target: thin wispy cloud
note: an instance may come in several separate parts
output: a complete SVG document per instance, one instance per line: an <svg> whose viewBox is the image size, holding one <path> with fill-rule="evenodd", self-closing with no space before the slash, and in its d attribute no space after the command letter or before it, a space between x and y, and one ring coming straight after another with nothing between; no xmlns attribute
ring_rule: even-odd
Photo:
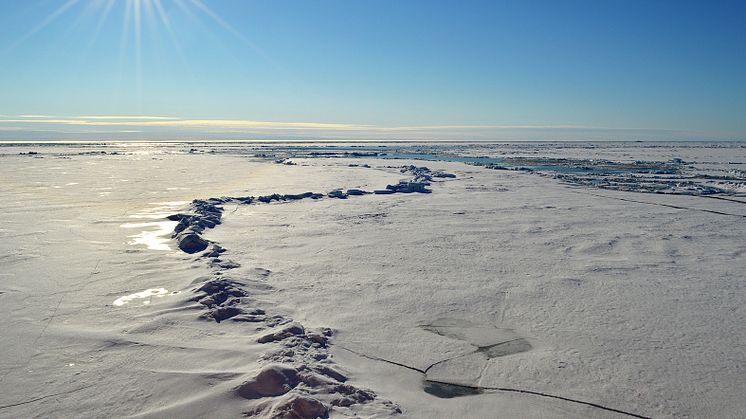
<svg viewBox="0 0 746 419"><path fill-rule="evenodd" d="M472 129L555 129L593 129L594 127L583 125L572 125L560 124L556 125L548 124L483 124L479 125L433 125L411 126L385 127L380 130L405 131L432 130Z"/></svg>
<svg viewBox="0 0 746 419"><path fill-rule="evenodd" d="M729 132L700 132L666 129L603 127L574 124L455 124L390 126L369 124L339 123L296 121L268 121L245 119L223 119L191 118L157 115L91 115L71 116L25 115L0 116L0 131L5 133L1 138L21 140L40 137L39 133L45 133L44 139L73 138L77 139L94 138L99 140L136 139L233 139L331 139L366 140L380 139L397 140L470 140L478 141L511 140L555 140L562 141L585 140L664 139L697 139L705 137L712 139L733 139L737 134Z"/></svg>
<svg viewBox="0 0 746 419"><path fill-rule="evenodd" d="M145 120L179 120L180 118L173 117L159 116L76 116L75 119L86 120L128 120L132 121Z"/></svg>
<svg viewBox="0 0 746 419"><path fill-rule="evenodd" d="M381 126L366 124L333 123L315 122L289 122L265 121L242 119L193 119L165 116L108 116L104 115L60 117L40 115L19 115L14 118L0 118L0 124L53 124L91 126L129 126L152 127L195 128L220 128L236 130L241 128L274 130L278 129L303 130L376 131L384 132L407 131L459 130L510 129L589 129L594 127L578 125L516 124L468 124L399 126Z"/></svg>
<svg viewBox="0 0 746 419"><path fill-rule="evenodd" d="M279 122L236 119L186 119L173 117L155 116L100 116L46 117L39 115L28 116L20 115L15 118L6 118L0 119L0 124L53 124L77 126L113 126L117 127L124 126L188 128L238 128L265 129L269 130L276 129L311 130L323 129L328 130L357 130L374 129L377 127L366 125L308 122Z"/></svg>

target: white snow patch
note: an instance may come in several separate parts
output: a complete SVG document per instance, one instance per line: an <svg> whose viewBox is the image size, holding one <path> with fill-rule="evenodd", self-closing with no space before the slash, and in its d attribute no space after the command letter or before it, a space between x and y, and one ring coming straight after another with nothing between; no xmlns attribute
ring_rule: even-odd
<svg viewBox="0 0 746 419"><path fill-rule="evenodd" d="M145 301L143 301L143 305L147 305L151 303L152 297L161 298L168 294L170 292L164 288L152 288L136 293L120 297L113 302L113 306L122 306L134 300L143 299L148 299Z"/></svg>

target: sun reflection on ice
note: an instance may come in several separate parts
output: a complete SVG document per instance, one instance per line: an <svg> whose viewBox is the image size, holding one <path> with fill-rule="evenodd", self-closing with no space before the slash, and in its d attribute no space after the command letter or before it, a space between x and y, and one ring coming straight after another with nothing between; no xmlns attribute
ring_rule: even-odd
<svg viewBox="0 0 746 419"><path fill-rule="evenodd" d="M154 230L149 230L143 231L137 234L128 236L133 239L127 243L131 245L144 245L153 250L161 250L166 251L171 250L169 244L171 234L178 223L174 221L164 221L160 222L136 223L129 223L121 225L122 228L141 228L158 227Z"/></svg>
<svg viewBox="0 0 746 419"><path fill-rule="evenodd" d="M171 250L170 244L170 236L178 222L163 219L172 214L187 203L183 201L153 203L154 207L129 216L129 218L155 220L161 221L153 221L122 224L120 227L128 229L145 229L136 234L127 237L132 239L127 244L134 245L145 245L149 249L154 250L167 251Z"/></svg>
<svg viewBox="0 0 746 419"><path fill-rule="evenodd" d="M147 300L142 302L143 305L149 305L151 302L153 297L162 298L170 293L166 288L154 288L152 289L148 289L144 291L120 297L112 303L115 306L122 306L134 300Z"/></svg>

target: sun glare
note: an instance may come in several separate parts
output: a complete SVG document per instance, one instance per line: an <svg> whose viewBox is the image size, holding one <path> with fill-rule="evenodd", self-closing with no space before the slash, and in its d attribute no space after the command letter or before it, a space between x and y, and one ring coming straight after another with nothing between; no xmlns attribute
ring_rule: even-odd
<svg viewBox="0 0 746 419"><path fill-rule="evenodd" d="M201 29L211 31L216 28L229 34L241 43L275 66L280 67L249 39L200 0L67 0L7 47L3 53L18 48L31 38L64 16L78 15L77 21L92 17L97 20L85 48L86 54L97 43L104 28L111 25L112 16L118 11L121 16L121 31L119 45L119 80L126 71L134 72L135 92L138 98L142 98L144 73L143 54L143 40L164 35L187 72L192 73L178 35L172 23L172 14L176 11L180 12Z"/></svg>

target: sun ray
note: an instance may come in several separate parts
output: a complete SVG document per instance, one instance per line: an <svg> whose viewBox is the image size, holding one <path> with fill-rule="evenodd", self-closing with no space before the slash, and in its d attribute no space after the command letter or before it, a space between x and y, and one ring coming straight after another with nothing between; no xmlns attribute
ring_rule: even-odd
<svg viewBox="0 0 746 419"><path fill-rule="evenodd" d="M192 23L196 25L215 41L220 46L227 50L223 44L211 28L206 25L202 18L193 11L185 2L187 0L173 0L182 13L189 18Z"/></svg>
<svg viewBox="0 0 746 419"><path fill-rule="evenodd" d="M58 39L66 37L80 28L80 26L84 24L87 18L96 13L100 6L102 0L94 0L82 3L81 4L82 10L78 13L76 18L69 24L62 35L58 37Z"/></svg>
<svg viewBox="0 0 746 419"><path fill-rule="evenodd" d="M46 27L78 3L81 0L69 0L53 12L42 21L6 48L3 52L8 52L14 49L31 37Z"/></svg>
<svg viewBox="0 0 746 419"><path fill-rule="evenodd" d="M110 15L116 0L106 0L107 2L99 18L99 20L92 36L91 43L95 43L104 25L108 19L109 15Z"/></svg>
<svg viewBox="0 0 746 419"><path fill-rule="evenodd" d="M217 23L225 30L233 35L258 53L263 55L264 53L257 45L247 38L226 21L214 12L200 0L191 0L191 3L197 7L201 11Z"/></svg>
<svg viewBox="0 0 746 419"><path fill-rule="evenodd" d="M162 4L161 0L153 0L153 3L156 13L161 21L176 52L187 71L191 74L191 68L189 65L180 42L177 37L172 26L171 21L166 12Z"/></svg>
<svg viewBox="0 0 746 419"><path fill-rule="evenodd" d="M132 12L132 5L130 0L127 0L124 4L124 8L125 8L122 20L122 27L119 50L117 77L117 86L121 86L124 75L124 63L130 36L130 23ZM119 93L120 89L116 89L116 93L112 98L114 108L118 103L120 98Z"/></svg>
<svg viewBox="0 0 746 419"><path fill-rule="evenodd" d="M153 40L153 35L160 35L161 29L157 26L158 20L155 16L156 12L155 11L154 0L143 0L144 19L146 23L147 29L146 35L150 36L149 40ZM147 39L145 42L147 43Z"/></svg>
<svg viewBox="0 0 746 419"><path fill-rule="evenodd" d="M135 78L136 100L138 112L142 112L142 92L143 94L142 79L142 0L128 0L132 2L133 8L133 14L135 41Z"/></svg>
<svg viewBox="0 0 746 419"><path fill-rule="evenodd" d="M124 57L127 47L129 43L130 32L130 22L132 13L131 9L132 3L128 0L125 4L125 10L123 18L122 31L120 42L120 65L124 61Z"/></svg>
<svg viewBox="0 0 746 419"><path fill-rule="evenodd" d="M190 0L192 4L209 17L221 27L250 48L270 64L280 71L287 77L292 78L290 72L271 57L262 49L244 35L229 23L212 10L200 0Z"/></svg>
<svg viewBox="0 0 746 419"><path fill-rule="evenodd" d="M203 23L201 19L184 3L184 0L173 0L177 6L192 22L198 25L203 28L205 28Z"/></svg>
<svg viewBox="0 0 746 419"><path fill-rule="evenodd" d="M143 111L144 90L147 83L146 72L150 58L160 59L161 55L150 53L152 47L163 45L159 42L151 46L151 41L158 41L164 30L172 45L172 52L177 55L187 73L196 81L189 64L185 50L177 35L177 31L167 11L169 6L177 7L199 29L214 40L216 45L234 58L236 63L244 63L239 50L230 47L230 43L225 42L225 32L237 40L234 44L244 46L260 59L290 80L294 80L292 74L280 65L260 47L220 15L214 11L202 0L57 0L59 5L55 10L47 5L48 10L52 10L44 19L8 47L0 51L4 53L14 49L63 16L67 17L74 11L79 13L73 17L71 26L67 28L68 32L79 29L81 23L87 19L95 20L90 30L91 35L82 41L81 54L79 58L81 68L90 56L94 47L101 39L115 11L121 13L122 25L119 43L115 80L118 87L111 97L113 108L117 108L127 96L130 99L139 113Z"/></svg>
<svg viewBox="0 0 746 419"><path fill-rule="evenodd" d="M103 9L99 15L97 24L82 53L80 65L82 66L84 61L88 58L91 50L96 43L101 32L110 15L116 0L100 0L97 4L96 8L100 7L101 2L105 2Z"/></svg>

